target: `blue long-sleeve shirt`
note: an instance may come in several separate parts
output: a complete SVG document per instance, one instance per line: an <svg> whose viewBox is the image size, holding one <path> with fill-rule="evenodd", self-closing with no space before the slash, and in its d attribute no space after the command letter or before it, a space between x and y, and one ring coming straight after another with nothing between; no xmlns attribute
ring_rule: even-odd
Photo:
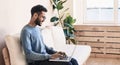
<svg viewBox="0 0 120 65"><path fill-rule="evenodd" d="M39 28L36 26L34 27L27 25L25 26L24 26L21 32L20 40L22 44L26 57L26 58L28 61L28 63L33 61L40 60L45 60L50 58L52 56L49 54L52 54L56 52L57 51L52 50L54 49L49 48L44 44L43 39L42 37L40 28Z"/></svg>

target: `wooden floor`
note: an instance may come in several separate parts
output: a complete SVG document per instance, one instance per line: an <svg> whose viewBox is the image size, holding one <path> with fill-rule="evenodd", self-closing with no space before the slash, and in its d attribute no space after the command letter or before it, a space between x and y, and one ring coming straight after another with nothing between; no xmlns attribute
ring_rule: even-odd
<svg viewBox="0 0 120 65"><path fill-rule="evenodd" d="M106 58L93 58L91 57L87 60L86 65L120 65L120 59L116 59Z"/></svg>

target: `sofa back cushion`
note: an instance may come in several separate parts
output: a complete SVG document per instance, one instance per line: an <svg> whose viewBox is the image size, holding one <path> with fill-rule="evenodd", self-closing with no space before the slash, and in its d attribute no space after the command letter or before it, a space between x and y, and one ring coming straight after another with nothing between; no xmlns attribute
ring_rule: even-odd
<svg viewBox="0 0 120 65"><path fill-rule="evenodd" d="M52 34L52 27L48 27L50 28L45 28L42 30L42 34L44 42L48 47L53 47L54 49L54 42Z"/></svg>
<svg viewBox="0 0 120 65"><path fill-rule="evenodd" d="M59 51L60 50L62 50L60 49L66 45L65 37L62 27L56 26L52 26L50 27L44 28L42 31L42 33L45 44L49 46L54 48L55 49Z"/></svg>
<svg viewBox="0 0 120 65"><path fill-rule="evenodd" d="M10 61L11 65L27 65L24 53L23 52L20 42L20 36L18 35L7 35L5 38L5 40L7 47L9 51L10 57Z"/></svg>
<svg viewBox="0 0 120 65"><path fill-rule="evenodd" d="M66 41L64 33L62 27L55 26L57 27L53 27L52 30L52 34L54 42L54 45L57 50L61 50L66 44Z"/></svg>

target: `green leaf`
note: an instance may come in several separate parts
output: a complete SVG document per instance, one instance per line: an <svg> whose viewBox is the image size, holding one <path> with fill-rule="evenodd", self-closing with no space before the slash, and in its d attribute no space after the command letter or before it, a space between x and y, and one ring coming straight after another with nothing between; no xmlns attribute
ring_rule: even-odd
<svg viewBox="0 0 120 65"><path fill-rule="evenodd" d="M55 16L51 18L50 21L53 22L58 21L59 18Z"/></svg>
<svg viewBox="0 0 120 65"><path fill-rule="evenodd" d="M68 18L68 22L70 25L73 21L73 19L69 14Z"/></svg>
<svg viewBox="0 0 120 65"><path fill-rule="evenodd" d="M57 4L58 1L61 1L59 0L53 0L54 4Z"/></svg>
<svg viewBox="0 0 120 65"><path fill-rule="evenodd" d="M64 33L66 37L69 37L69 31L67 29L63 29Z"/></svg>
<svg viewBox="0 0 120 65"><path fill-rule="evenodd" d="M72 25L68 23L64 23L65 28L66 27L73 28L73 26Z"/></svg>
<svg viewBox="0 0 120 65"><path fill-rule="evenodd" d="M64 29L63 30L66 37L74 37L74 31L72 29L68 28Z"/></svg>
<svg viewBox="0 0 120 65"><path fill-rule="evenodd" d="M69 28L69 33L72 34L74 33L73 29L71 28ZM72 36L73 35L71 35L71 36Z"/></svg>
<svg viewBox="0 0 120 65"><path fill-rule="evenodd" d="M69 24L72 25L73 25L74 22L75 24L76 19L72 19L74 18L70 15L68 15L64 20L64 22Z"/></svg>
<svg viewBox="0 0 120 65"><path fill-rule="evenodd" d="M55 7L57 6L53 5L53 9L57 8Z"/></svg>
<svg viewBox="0 0 120 65"><path fill-rule="evenodd" d="M56 5L58 10L64 9L63 8L63 2L61 0L60 3L59 1L57 5Z"/></svg>

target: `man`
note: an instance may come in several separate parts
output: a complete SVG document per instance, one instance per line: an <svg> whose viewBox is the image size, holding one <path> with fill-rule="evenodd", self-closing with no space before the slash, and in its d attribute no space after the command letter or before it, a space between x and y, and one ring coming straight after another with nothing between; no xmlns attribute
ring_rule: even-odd
<svg viewBox="0 0 120 65"><path fill-rule="evenodd" d="M55 51L52 49L48 47L44 44L40 29L39 28L38 26L41 26L42 22L44 22L45 18L45 14L47 11L47 9L41 5L38 5L34 6L31 10L31 19L29 23L23 27L22 31L21 32L20 40L23 46L24 51L26 56L27 62L28 60L28 65L78 65L77 61L76 60L72 58L70 62L55 62L49 61L50 58L54 59L55 58L61 57L61 58L65 56L66 56L64 52L59 52Z"/></svg>

